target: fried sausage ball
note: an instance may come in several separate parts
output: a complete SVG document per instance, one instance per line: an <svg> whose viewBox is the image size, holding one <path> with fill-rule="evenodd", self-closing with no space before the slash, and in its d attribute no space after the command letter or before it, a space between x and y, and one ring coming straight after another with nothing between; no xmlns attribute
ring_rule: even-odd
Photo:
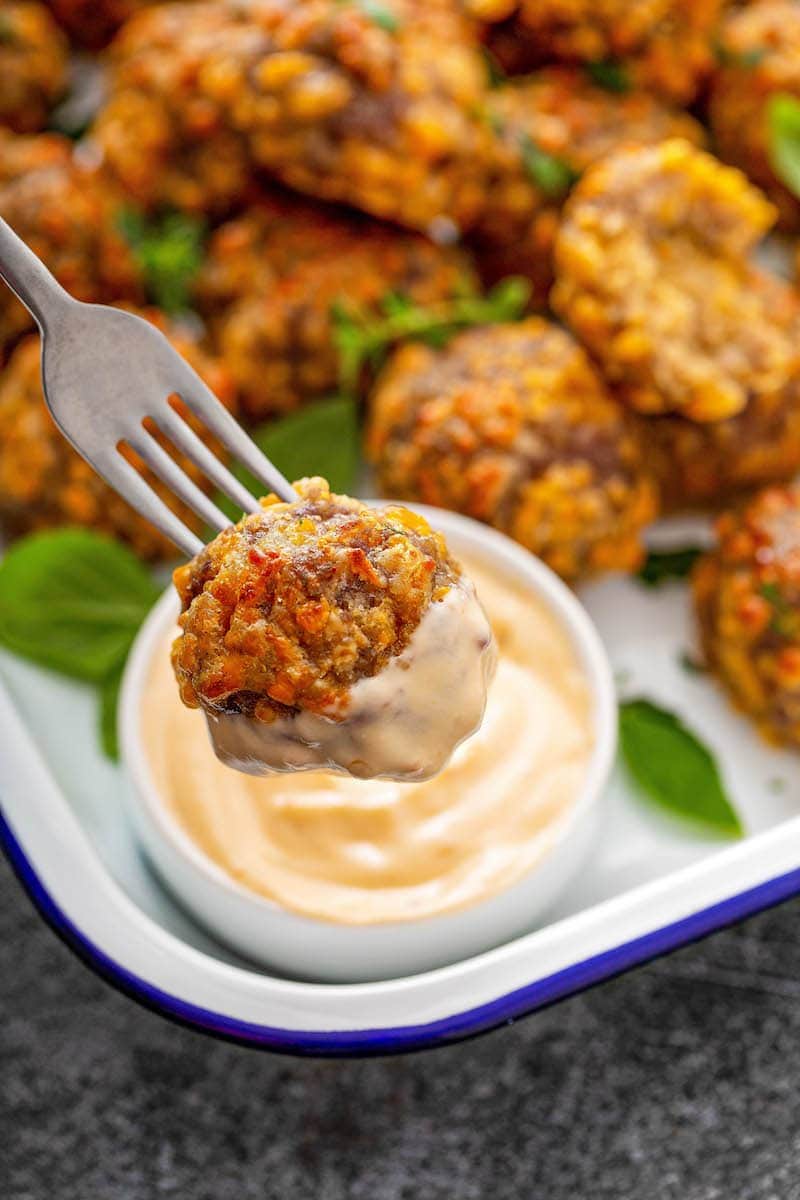
<svg viewBox="0 0 800 1200"><path fill-rule="evenodd" d="M798 353L795 325L783 319L794 307L783 302L775 313L776 296L783 295L777 280L753 267L747 255L774 218L771 204L738 173L682 140L673 139L652 147L617 151L588 169L568 201L556 241L553 305L599 362L606 377L633 408L645 413L676 412L697 421L719 421L742 411L752 396L780 391L796 373Z"/></svg>
<svg viewBox="0 0 800 1200"><path fill-rule="evenodd" d="M204 83L217 55L222 63L245 62L245 48L259 39L254 18L247 20L247 5L222 2L192 5L173 3L142 10L124 26L110 51L110 94L93 127L92 136L106 166L128 196L140 206L148 209L173 208L209 215L225 214L249 189L252 168L243 138L231 127L225 104L211 96ZM227 97L231 104L237 99L235 91Z"/></svg>
<svg viewBox="0 0 800 1200"><path fill-rule="evenodd" d="M43 401L40 368L40 345L38 335L27 337L19 344L0 375L0 526L12 536L43 528L67 525L82 525L126 541L141 558L170 560L177 556L173 544L118 496L71 447L52 421ZM142 314L165 331L172 342L222 400L231 408L234 394L227 372L184 332L169 328L157 312L145 309ZM200 523L194 514L169 498L170 505L187 525L199 532ZM192 464L181 459L181 464L200 486L208 486ZM164 499L168 499L168 491L150 475L149 480Z"/></svg>
<svg viewBox="0 0 800 1200"><path fill-rule="evenodd" d="M712 65L711 41L723 0L539 0L466 0L466 8L480 20L500 23L488 29L489 45L503 67L514 74L554 60L602 66L610 64L623 82L655 92L678 103L687 104L693 100Z"/></svg>
<svg viewBox="0 0 800 1200"><path fill-rule="evenodd" d="M217 712L244 714L266 723L301 710L331 717L344 714L353 684L376 673L405 648L429 605L443 598L456 581L460 570L449 556L443 537L432 531L424 519L397 506L377 510L349 497L332 494L325 480L316 478L294 484L300 499L289 505L271 496L262 501L263 508L218 535L197 557L174 572L174 581L182 603L181 634L173 647L173 664L184 704Z"/></svg>
<svg viewBox="0 0 800 1200"><path fill-rule="evenodd" d="M417 304L430 305L477 289L474 273L464 253L455 247L439 247L419 234L383 226L369 218L345 214L277 195L264 197L261 203L217 230L210 240L206 263L197 285L197 304L211 322L217 349L239 385L244 412L251 420L290 410L303 402L337 390L339 355L334 339L334 313L336 305L379 318L383 299L397 294Z"/></svg>
<svg viewBox="0 0 800 1200"><path fill-rule="evenodd" d="M53 139L48 135L37 140L45 165L17 176L0 186L0 214L42 259L66 290L79 300L108 303L117 301L138 302L143 299L140 274L129 248L116 226L120 202L99 172L84 167L70 156L53 151ZM0 289L0 361L17 337L33 327L32 317L5 288ZM10 174L24 154L35 158L37 151L32 139L25 139L25 147L14 141L0 141L0 180Z"/></svg>
<svg viewBox="0 0 800 1200"><path fill-rule="evenodd" d="M382 0L381 6L336 0L218 0L214 3L156 8L133 19L118 39L111 99L98 120L96 135L109 163L140 202L221 209L240 197L253 164L294 188L326 200L343 201L372 214L423 230L441 218L460 227L471 223L484 201L484 170L490 135L474 111L485 93L485 65L471 28L451 0Z"/></svg>
<svg viewBox="0 0 800 1200"><path fill-rule="evenodd" d="M718 546L699 560L693 572L693 592L703 648L708 663L739 707L754 719L762 733L773 741L800 747L800 489L796 487L770 488L757 495L744 510L723 514L717 522Z"/></svg>
<svg viewBox="0 0 800 1200"><path fill-rule="evenodd" d="M34 132L45 125L49 111L59 98L66 85L67 75L67 42L43 4L5 0L0 11L0 123L18 132Z"/></svg>
<svg viewBox="0 0 800 1200"><path fill-rule="evenodd" d="M518 324L473 329L459 335L442 351L411 343L397 351L381 375L371 397L367 449L386 494L455 509L493 525L522 543L568 580L603 569L635 569L641 558L640 530L655 515L655 489L644 471L640 450L626 413L610 396L585 355L568 333L542 318L531 317Z"/></svg>
<svg viewBox="0 0 800 1200"><path fill-rule="evenodd" d="M698 121L640 90L618 94L593 84L581 68L549 67L527 78L513 81L490 92L485 109L495 137L489 204L471 239L484 280L491 284L510 274L525 274L533 283L533 302L545 302L552 280L552 250L563 203L574 182L591 163L622 144L651 144L676 135L700 145L705 135Z"/></svg>
<svg viewBox="0 0 800 1200"><path fill-rule="evenodd" d="M800 201L778 178L772 164L769 106L771 98L778 93L793 95L800 101L800 10L792 0L764 0L760 3L729 12L719 31L719 63L713 79L709 107L710 122L721 156L739 167L766 192L778 209L783 227L796 231L800 228Z"/></svg>

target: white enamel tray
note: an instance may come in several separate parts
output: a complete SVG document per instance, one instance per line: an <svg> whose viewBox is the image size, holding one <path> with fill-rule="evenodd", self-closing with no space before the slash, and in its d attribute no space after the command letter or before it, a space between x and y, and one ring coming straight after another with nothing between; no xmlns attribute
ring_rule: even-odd
<svg viewBox="0 0 800 1200"><path fill-rule="evenodd" d="M473 1035L526 1014L800 891L800 778L795 757L766 747L728 706L709 679L685 673L679 657L693 645L686 588L673 583L652 591L631 580L610 578L585 589L581 595L608 646L624 695L646 695L680 712L715 751L747 835L735 844L706 839L644 805L618 771L605 799L604 828L589 866L546 922L523 937L483 955L437 971L375 984L317 985L276 978L238 958L211 939L172 901L143 861L124 813L125 775L103 758L97 746L95 698L88 690L0 653L0 843L41 915L89 966L127 994L165 1015L220 1037L284 1052L326 1055L376 1054L427 1047ZM679 546L703 534L703 525L686 521L661 525L653 540Z"/></svg>

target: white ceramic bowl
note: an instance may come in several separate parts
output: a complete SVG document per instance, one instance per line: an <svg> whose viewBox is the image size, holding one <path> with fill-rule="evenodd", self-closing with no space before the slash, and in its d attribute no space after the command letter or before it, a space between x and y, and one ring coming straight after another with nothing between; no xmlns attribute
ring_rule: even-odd
<svg viewBox="0 0 800 1200"><path fill-rule="evenodd" d="M297 978L344 982L369 981L413 974L467 958L529 931L570 881L593 843L600 804L616 751L616 698L609 661L593 624L572 592L540 561L505 536L458 514L416 506L445 535L454 554L476 557L544 601L568 631L586 675L593 700L594 744L582 790L545 857L516 884L467 908L422 919L359 926L326 921L295 914L241 886L204 855L173 818L155 786L142 740L141 719L145 685L153 653L162 646L178 615L178 599L171 590L161 598L140 631L130 655L123 682L119 712L121 751L131 785L128 789L132 818L148 855L167 887L203 925L222 941L259 964Z"/></svg>

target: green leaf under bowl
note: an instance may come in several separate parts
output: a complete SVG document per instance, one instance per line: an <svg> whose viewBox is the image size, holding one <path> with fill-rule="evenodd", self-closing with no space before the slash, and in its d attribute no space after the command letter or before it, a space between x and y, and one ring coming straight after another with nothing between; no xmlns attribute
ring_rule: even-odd
<svg viewBox="0 0 800 1200"><path fill-rule="evenodd" d="M621 752L629 773L645 794L660 807L709 831L732 837L742 836L743 828L725 792L715 760L708 748L689 730L675 714L644 698L636 698L621 703L619 716Z"/></svg>

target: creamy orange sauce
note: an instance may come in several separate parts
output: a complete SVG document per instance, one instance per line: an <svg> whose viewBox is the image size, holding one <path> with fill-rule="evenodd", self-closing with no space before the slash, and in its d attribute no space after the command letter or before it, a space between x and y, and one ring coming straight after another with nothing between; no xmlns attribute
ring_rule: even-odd
<svg viewBox="0 0 800 1200"><path fill-rule="evenodd" d="M366 924L419 918L468 906L513 884L545 855L580 793L594 743L589 687L567 632L547 606L512 582L468 560L465 564L493 627L500 655L481 728L459 747L442 773L424 782L367 781L317 771L257 778L229 770L214 756L201 716L180 704L169 661L169 638L154 659L142 714L142 732L154 779L170 815L207 857L238 883L294 912L338 922Z"/></svg>

